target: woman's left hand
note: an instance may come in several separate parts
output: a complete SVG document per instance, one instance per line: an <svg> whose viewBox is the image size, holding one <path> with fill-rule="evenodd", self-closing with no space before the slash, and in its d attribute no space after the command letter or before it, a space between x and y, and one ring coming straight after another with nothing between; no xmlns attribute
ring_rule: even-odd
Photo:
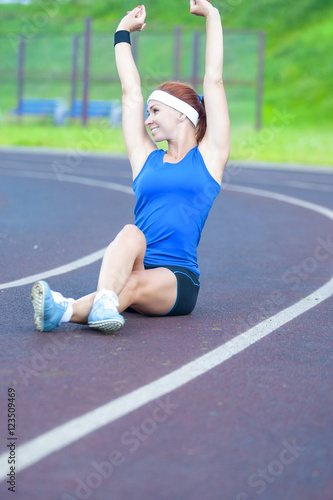
<svg viewBox="0 0 333 500"><path fill-rule="evenodd" d="M131 32L137 31L141 31L145 28L146 24L145 22L146 14L145 6L143 5L135 8L131 11L128 11L126 16L121 20L118 26L117 31L121 30L125 30Z"/></svg>

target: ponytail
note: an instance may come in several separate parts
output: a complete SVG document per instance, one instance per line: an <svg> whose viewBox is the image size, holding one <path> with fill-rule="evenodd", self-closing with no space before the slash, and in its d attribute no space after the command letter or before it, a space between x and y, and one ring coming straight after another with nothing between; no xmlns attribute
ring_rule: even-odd
<svg viewBox="0 0 333 500"><path fill-rule="evenodd" d="M201 142L205 135L207 126L206 113L204 101L204 97L200 95L200 101L202 110L202 114L199 113L199 117L196 129L196 139L198 144Z"/></svg>

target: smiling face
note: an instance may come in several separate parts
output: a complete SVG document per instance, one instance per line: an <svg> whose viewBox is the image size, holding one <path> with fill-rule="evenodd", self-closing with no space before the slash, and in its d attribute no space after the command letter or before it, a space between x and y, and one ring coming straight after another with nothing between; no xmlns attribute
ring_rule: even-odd
<svg viewBox="0 0 333 500"><path fill-rule="evenodd" d="M158 142L166 140L171 140L175 138L177 134L176 130L179 122L179 118L181 113L168 106L157 101L151 100L148 105L148 117L145 122L145 125L150 129L153 138L155 142Z"/></svg>

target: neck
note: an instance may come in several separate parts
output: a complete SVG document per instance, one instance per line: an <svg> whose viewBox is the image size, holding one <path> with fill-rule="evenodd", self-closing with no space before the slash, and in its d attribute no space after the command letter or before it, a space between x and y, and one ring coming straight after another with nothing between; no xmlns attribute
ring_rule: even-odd
<svg viewBox="0 0 333 500"><path fill-rule="evenodd" d="M185 157L187 153L197 145L195 137L193 133L188 137L184 138L174 139L168 140L168 149L165 156L169 162L178 162Z"/></svg>

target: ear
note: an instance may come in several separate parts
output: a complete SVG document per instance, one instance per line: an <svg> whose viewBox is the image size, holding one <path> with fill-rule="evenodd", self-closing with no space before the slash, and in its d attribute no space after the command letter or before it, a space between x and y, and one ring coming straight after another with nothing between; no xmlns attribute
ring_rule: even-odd
<svg viewBox="0 0 333 500"><path fill-rule="evenodd" d="M182 122L187 118L185 114L181 113L180 113L178 117L178 119L181 123Z"/></svg>

